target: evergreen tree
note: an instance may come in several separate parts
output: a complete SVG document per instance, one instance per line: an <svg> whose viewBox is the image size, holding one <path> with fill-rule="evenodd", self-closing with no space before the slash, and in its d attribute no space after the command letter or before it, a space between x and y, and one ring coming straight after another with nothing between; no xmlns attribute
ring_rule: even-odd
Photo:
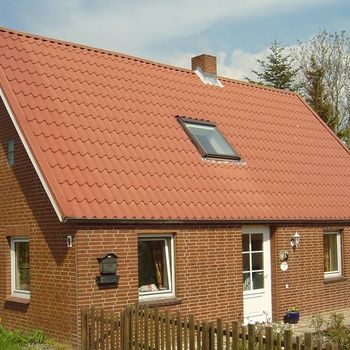
<svg viewBox="0 0 350 350"><path fill-rule="evenodd" d="M293 90L294 79L297 71L293 69L290 55L285 53L285 48L281 46L281 44L275 40L268 49L272 52L267 57L266 61L258 59L257 60L261 67L261 71L253 70L252 71L257 77L259 81L255 81L247 77L245 78L250 82L251 82L273 87L276 88L289 90Z"/></svg>

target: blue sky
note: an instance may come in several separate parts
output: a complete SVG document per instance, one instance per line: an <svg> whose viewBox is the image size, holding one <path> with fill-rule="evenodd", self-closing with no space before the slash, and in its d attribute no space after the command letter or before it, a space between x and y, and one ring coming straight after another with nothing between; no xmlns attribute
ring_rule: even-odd
<svg viewBox="0 0 350 350"><path fill-rule="evenodd" d="M218 68L221 75L241 79L256 65L256 58L262 58L266 56L268 45L275 39L288 46L295 44L297 39L305 42L322 28L330 32L344 30L350 35L350 0L247 0L243 1L231 0L171 0L102 0L98 1L86 0L18 0L14 1L0 0L0 26L76 42L142 57L161 62L189 68L191 56L205 52L216 55L219 60Z"/></svg>

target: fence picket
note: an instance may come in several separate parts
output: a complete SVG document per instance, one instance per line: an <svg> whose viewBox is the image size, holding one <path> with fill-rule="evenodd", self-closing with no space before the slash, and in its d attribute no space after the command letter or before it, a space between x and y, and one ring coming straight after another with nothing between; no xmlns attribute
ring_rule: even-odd
<svg viewBox="0 0 350 350"><path fill-rule="evenodd" d="M248 327L248 350L254 350L255 348L255 325L253 324L249 324Z"/></svg>
<svg viewBox="0 0 350 350"><path fill-rule="evenodd" d="M299 336L298 335L295 339L295 350L301 350L301 341Z"/></svg>
<svg viewBox="0 0 350 350"><path fill-rule="evenodd" d="M97 309L95 315L95 322L96 340L96 346L95 344L96 350L100 350L100 342L101 338L100 333L100 313Z"/></svg>
<svg viewBox="0 0 350 350"><path fill-rule="evenodd" d="M139 328L140 310L138 302L135 306L134 311L135 318L134 331L134 346L135 350L137 350L140 348L139 343Z"/></svg>
<svg viewBox="0 0 350 350"><path fill-rule="evenodd" d="M263 342L263 338L262 329L259 329L258 340L258 350L263 350L264 346Z"/></svg>
<svg viewBox="0 0 350 350"><path fill-rule="evenodd" d="M282 350L337 350L337 344L330 344L322 345L321 341L315 338L314 345L311 333L305 333L303 338L298 336L294 337L291 330L286 330L282 333L273 334L272 327L258 328L251 323L246 327L242 326L237 322L223 323L222 319L218 319L214 322L204 322L196 321L193 315L185 316L179 311L171 315L167 309L164 313L160 313L158 308L154 309L136 304L135 306L127 305L121 313L105 313L103 309L81 309L80 331L81 343L79 347L83 350Z"/></svg>
<svg viewBox="0 0 350 350"><path fill-rule="evenodd" d="M93 307L91 310L91 337L90 348L91 350L95 350L96 349L95 344L96 339L95 326L95 310Z"/></svg>
<svg viewBox="0 0 350 350"><path fill-rule="evenodd" d="M189 317L189 350L195 350L195 328L194 317L195 316L191 315Z"/></svg>
<svg viewBox="0 0 350 350"><path fill-rule="evenodd" d="M87 319L86 321L87 310L81 310L81 349L84 350L88 350L86 349L87 329Z"/></svg>
<svg viewBox="0 0 350 350"><path fill-rule="evenodd" d="M105 350L105 322L104 311L102 308L100 311L100 316L99 320L100 326L100 350Z"/></svg>
<svg viewBox="0 0 350 350"><path fill-rule="evenodd" d="M239 350L239 331L238 322L234 321L233 323L232 321L232 350Z"/></svg>
<svg viewBox="0 0 350 350"><path fill-rule="evenodd" d="M183 350L188 350L188 333L189 333L188 329L189 325L188 326L187 317L185 316L183 316ZM176 350L182 350L182 347L181 347Z"/></svg>
<svg viewBox="0 0 350 350"><path fill-rule="evenodd" d="M217 319L217 350L223 350L223 324L222 319Z"/></svg>
<svg viewBox="0 0 350 350"><path fill-rule="evenodd" d="M209 327L209 342L210 350L214 350L215 348L215 330L213 322L210 322Z"/></svg>
<svg viewBox="0 0 350 350"><path fill-rule="evenodd" d="M144 346L145 349L148 350L149 344L149 310L148 306L145 306L144 311Z"/></svg>
<svg viewBox="0 0 350 350"><path fill-rule="evenodd" d="M307 350L312 350L312 334L310 333L305 333L304 338L304 349Z"/></svg>
<svg viewBox="0 0 350 350"><path fill-rule="evenodd" d="M171 341L172 349L173 350L177 349L176 348L176 317L177 316L173 315L171 317L171 330L172 330L171 335L172 343Z"/></svg>
<svg viewBox="0 0 350 350"><path fill-rule="evenodd" d="M120 349L121 339L121 318L118 314L115 320L116 332L116 350L118 350Z"/></svg>
<svg viewBox="0 0 350 350"><path fill-rule="evenodd" d="M207 322L203 322L202 325L202 350L209 350L209 324L208 326Z"/></svg>
<svg viewBox="0 0 350 350"><path fill-rule="evenodd" d="M241 341L242 347L240 347L244 350L246 349L246 327L244 326L239 327L241 328Z"/></svg>
<svg viewBox="0 0 350 350"><path fill-rule="evenodd" d="M183 349L182 348L182 321L181 314L178 310L177 313L176 325L177 331L177 350Z"/></svg>
<svg viewBox="0 0 350 350"><path fill-rule="evenodd" d="M266 350L273 350L273 335L272 328L270 327L266 327L265 329L266 345Z"/></svg>
<svg viewBox="0 0 350 350"><path fill-rule="evenodd" d="M284 344L284 349L287 350L292 350L292 331L290 330L285 330L284 333L284 340L283 338Z"/></svg>
<svg viewBox="0 0 350 350"><path fill-rule="evenodd" d="M202 330L200 323L200 321L197 321L196 325L197 335L197 349L201 349L201 338L202 340L201 332L201 328ZM203 333L203 330L202 331Z"/></svg>
<svg viewBox="0 0 350 350"><path fill-rule="evenodd" d="M160 337L159 320L159 311L157 307L155 310L154 319L155 317L155 350L160 350Z"/></svg>
<svg viewBox="0 0 350 350"><path fill-rule="evenodd" d="M155 324L154 313L154 309L152 309L149 314L150 322L149 335L150 333L150 349L153 350L154 350L154 328Z"/></svg>
<svg viewBox="0 0 350 350"><path fill-rule="evenodd" d="M109 319L110 327L110 349L112 350L116 350L116 341L115 336L116 330L115 315L113 314L111 314Z"/></svg>
<svg viewBox="0 0 350 350"><path fill-rule="evenodd" d="M165 319L165 342L166 340L165 349L167 350L171 350L171 340L170 325L170 321L169 310L166 310Z"/></svg>
<svg viewBox="0 0 350 350"><path fill-rule="evenodd" d="M225 335L225 350L230 350L230 328L229 323L226 323L225 326L225 331L224 329Z"/></svg>
<svg viewBox="0 0 350 350"><path fill-rule="evenodd" d="M277 350L281 350L282 349L281 340L281 333L279 333L281 332L277 333L276 339L277 345Z"/></svg>
<svg viewBox="0 0 350 350"><path fill-rule="evenodd" d="M164 346L165 342L165 314L163 315L162 313L161 319L162 317L161 322L161 350L164 350L165 344Z"/></svg>

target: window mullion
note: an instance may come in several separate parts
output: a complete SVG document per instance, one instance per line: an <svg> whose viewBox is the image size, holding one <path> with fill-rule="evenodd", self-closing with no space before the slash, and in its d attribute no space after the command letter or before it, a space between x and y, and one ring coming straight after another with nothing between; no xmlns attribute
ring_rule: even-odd
<svg viewBox="0 0 350 350"><path fill-rule="evenodd" d="M251 236L253 235L249 234L249 251L250 267L250 272L249 270L250 276L250 282L251 280L250 286L251 288L249 289L253 290L253 278L252 274L253 276L252 269L252 245L251 240Z"/></svg>

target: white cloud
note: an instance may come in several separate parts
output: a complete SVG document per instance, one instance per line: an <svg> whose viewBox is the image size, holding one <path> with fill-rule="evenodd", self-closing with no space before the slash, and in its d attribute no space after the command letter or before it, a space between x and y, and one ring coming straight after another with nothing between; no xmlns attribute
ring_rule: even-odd
<svg viewBox="0 0 350 350"><path fill-rule="evenodd" d="M192 36L199 35L217 24L227 20L233 23L240 20L248 21L253 18L266 15L277 15L281 13L290 13L306 6L318 6L323 3L329 3L334 0L251 0L243 2L238 0L141 0L102 0L98 1L88 0L33 0L29 2L25 0L17 0L15 4L18 11L19 20L26 23L26 27L32 32L61 39L85 44L152 59L178 66L190 68L190 59L199 52L182 52L164 45L174 39L188 40ZM219 75L240 79L248 76L252 77L251 69L258 69L256 58L266 58L267 49L260 52L247 52L241 49L231 51L223 51L218 54L218 71ZM206 53L213 53L209 46Z"/></svg>
<svg viewBox="0 0 350 350"><path fill-rule="evenodd" d="M247 76L254 79L254 75L251 71L252 69L259 70L259 65L256 59L265 59L269 53L268 49L255 53L246 52L238 48L229 54L222 52L220 53L218 61L218 74L222 76L233 78L240 80L244 80Z"/></svg>
<svg viewBox="0 0 350 350"><path fill-rule="evenodd" d="M239 80L245 80L245 76L246 77L254 78L254 74L250 72L252 69L259 70L259 65L256 60L259 59L265 59L269 53L268 48L260 52L254 53L247 52L240 49L234 50L231 52L220 52L217 58L218 75ZM176 66L186 68L190 68L191 62L191 58L196 54L192 52L184 52L176 51L167 59L167 63Z"/></svg>
<svg viewBox="0 0 350 350"><path fill-rule="evenodd" d="M317 5L332 1L330 0L283 0L252 0L243 2L238 0L209 0L205 1L201 0L129 0L103 0L96 2L84 0L32 0L23 11L23 19L30 23L34 31L42 34L80 42L92 45L135 54L144 51L147 46L163 41L198 34L223 20L233 21L252 18L258 16L271 15L283 12L289 12L307 6Z"/></svg>

